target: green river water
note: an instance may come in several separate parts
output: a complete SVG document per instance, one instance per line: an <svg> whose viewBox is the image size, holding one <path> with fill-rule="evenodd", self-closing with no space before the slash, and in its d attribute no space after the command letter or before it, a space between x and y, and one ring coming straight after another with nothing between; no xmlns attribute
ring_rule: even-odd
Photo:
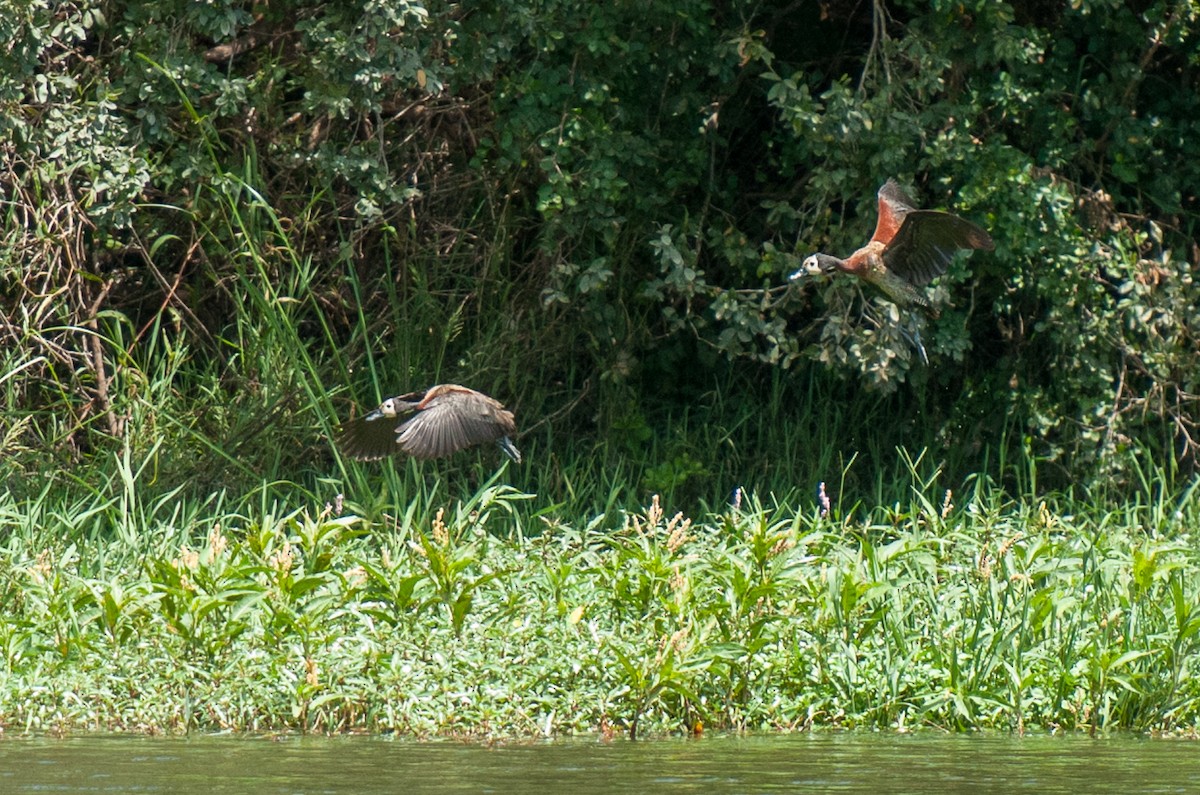
<svg viewBox="0 0 1200 795"><path fill-rule="evenodd" d="M890 793L1200 793L1200 745L1193 741L1134 738L969 736L928 733L909 734L829 733L755 736L715 736L692 740L617 741L579 740L488 745L365 738L299 738L209 737L169 739L93 736L58 739L0 738L0 795L12 793L249 793L267 795L530 792L579 794L661 792L734 793L835 792Z"/></svg>

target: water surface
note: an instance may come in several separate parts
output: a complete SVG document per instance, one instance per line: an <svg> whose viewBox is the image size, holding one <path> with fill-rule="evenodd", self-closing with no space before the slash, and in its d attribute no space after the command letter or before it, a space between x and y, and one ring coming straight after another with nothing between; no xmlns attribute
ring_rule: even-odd
<svg viewBox="0 0 1200 795"><path fill-rule="evenodd" d="M256 795L373 795L377 793L630 793L653 792L740 793L827 792L912 793L1002 792L1007 793L1200 793L1200 747L1190 741L1133 738L968 736L927 733L912 734L819 733L787 736L716 736L693 740L661 740L642 742L582 740L485 746L444 741L423 743L375 738L295 738L201 737L170 739L101 736L61 739L0 739L0 793L252 793Z"/></svg>

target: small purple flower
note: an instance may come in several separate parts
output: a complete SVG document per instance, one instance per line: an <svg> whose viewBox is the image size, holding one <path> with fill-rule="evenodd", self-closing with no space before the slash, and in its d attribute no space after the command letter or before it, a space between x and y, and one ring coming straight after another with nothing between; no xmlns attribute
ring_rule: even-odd
<svg viewBox="0 0 1200 795"><path fill-rule="evenodd" d="M825 481L819 482L817 498L820 506L820 517L825 518L828 516L831 506L830 500L826 492Z"/></svg>

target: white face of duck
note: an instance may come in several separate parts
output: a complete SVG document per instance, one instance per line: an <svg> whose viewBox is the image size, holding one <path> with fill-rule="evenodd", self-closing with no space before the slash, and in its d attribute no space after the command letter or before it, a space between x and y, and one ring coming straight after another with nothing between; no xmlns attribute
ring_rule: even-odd
<svg viewBox="0 0 1200 795"><path fill-rule="evenodd" d="M398 410L396 398L390 398L382 402L378 407L363 418L366 421L371 421L383 418L392 418L398 415Z"/></svg>
<svg viewBox="0 0 1200 795"><path fill-rule="evenodd" d="M802 263L802 267L789 276L789 280L795 280L807 276L816 276L826 272L821 266L817 255L813 254L806 258Z"/></svg>

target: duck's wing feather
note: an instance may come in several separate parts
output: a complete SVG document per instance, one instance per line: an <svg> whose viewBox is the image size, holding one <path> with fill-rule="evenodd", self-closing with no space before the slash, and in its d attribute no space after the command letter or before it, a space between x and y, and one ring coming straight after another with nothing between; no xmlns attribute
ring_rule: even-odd
<svg viewBox="0 0 1200 795"><path fill-rule="evenodd" d="M913 201L899 186L894 179L890 179L878 190L878 216L877 225L870 241L889 244L901 227L906 216L916 209Z"/></svg>
<svg viewBox="0 0 1200 795"><path fill-rule="evenodd" d="M515 433L515 424L512 413L504 409L498 401L474 391L463 389L427 399L423 408L399 428L396 440L402 451L418 459L443 457L465 448L499 439Z"/></svg>
<svg viewBox="0 0 1200 795"><path fill-rule="evenodd" d="M401 452L396 434L399 421L394 417L383 417L370 421L360 418L344 423L337 437L337 444L343 454L355 459L365 461L377 460Z"/></svg>
<svg viewBox="0 0 1200 795"><path fill-rule="evenodd" d="M883 253L883 260L889 270L914 285L922 286L946 271L956 250L963 249L993 250L994 244L988 233L976 224L949 213L925 210L912 210L906 213L903 221Z"/></svg>

